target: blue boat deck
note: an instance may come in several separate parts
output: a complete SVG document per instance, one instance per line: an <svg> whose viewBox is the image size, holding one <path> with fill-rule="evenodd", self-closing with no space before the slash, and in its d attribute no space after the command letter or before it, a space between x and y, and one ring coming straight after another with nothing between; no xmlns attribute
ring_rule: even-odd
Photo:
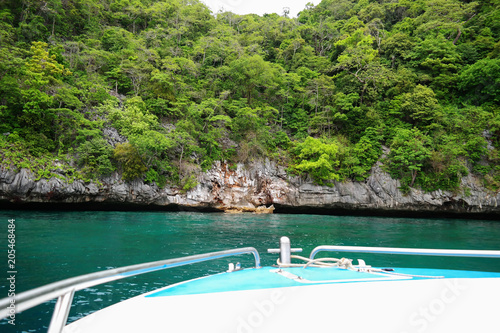
<svg viewBox="0 0 500 333"><path fill-rule="evenodd" d="M246 269L232 272L213 275L173 285L160 291L152 293L145 297L153 297L189 295L237 291L302 286L306 285L342 283L349 283L404 280L413 279L429 279L428 275L437 278L500 278L500 273L433 269L397 268L393 271L369 273L343 269L336 267L326 268L310 267L306 268L296 267L281 268L271 267L264 267L260 269Z"/></svg>

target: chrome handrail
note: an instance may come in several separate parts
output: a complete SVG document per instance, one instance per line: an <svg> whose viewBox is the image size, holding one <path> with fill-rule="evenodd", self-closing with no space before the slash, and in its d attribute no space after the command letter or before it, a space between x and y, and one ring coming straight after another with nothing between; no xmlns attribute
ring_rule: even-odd
<svg viewBox="0 0 500 333"><path fill-rule="evenodd" d="M310 255L310 259L314 259L315 255L319 252L325 251L334 252L372 253L399 254L412 255L444 256L473 257L500 258L500 251L486 250L462 250L440 249L430 249L408 248L373 247L345 246L330 246L322 245L324 246L319 246L313 249Z"/></svg>
<svg viewBox="0 0 500 333"><path fill-rule="evenodd" d="M105 283L118 280L125 278L155 271L211 260L237 255L251 253L254 255L256 268L260 268L260 257L258 251L253 247L246 247L246 248L227 250L172 259L163 260L122 267L79 276L56 282L15 295L15 314L56 298L58 298L52 318L48 329L48 333L60 333L66 324L74 293L77 291ZM10 315L8 307L11 303L11 298L5 298L0 300L0 319L6 318Z"/></svg>

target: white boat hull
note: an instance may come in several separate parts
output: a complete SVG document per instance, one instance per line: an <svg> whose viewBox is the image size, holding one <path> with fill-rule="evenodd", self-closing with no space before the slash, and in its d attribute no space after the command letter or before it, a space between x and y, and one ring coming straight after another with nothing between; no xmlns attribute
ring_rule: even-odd
<svg viewBox="0 0 500 333"><path fill-rule="evenodd" d="M286 287L209 292L188 295L176 294L169 295L169 290L187 286L188 282L136 297L104 309L66 326L64 333L94 332L211 332L215 333L228 332L246 333L269 332L336 332L342 330L350 332L395 332L399 333L422 332L491 332L497 330L500 301L500 278L480 278L398 279L390 278L385 281L358 282L343 278L333 282L296 283L292 286ZM263 267L271 274L275 274L270 267ZM242 272L219 274L221 280L226 275ZM204 279L195 280L197 284L202 283Z"/></svg>

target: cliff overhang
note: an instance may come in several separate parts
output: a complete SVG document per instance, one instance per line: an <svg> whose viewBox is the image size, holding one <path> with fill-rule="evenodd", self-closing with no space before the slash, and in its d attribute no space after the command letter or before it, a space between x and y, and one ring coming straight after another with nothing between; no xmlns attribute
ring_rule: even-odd
<svg viewBox="0 0 500 333"><path fill-rule="evenodd" d="M400 183L382 170L380 163L374 166L369 177L364 182L335 182L329 186L321 186L313 183L312 180L288 175L283 167L269 160L255 161L249 165L238 164L236 168L229 168L224 162L218 162L208 171L198 175L198 185L186 193L174 187L159 188L156 184L146 184L141 180L123 181L118 173L100 180L99 184L92 182L86 183L78 179L70 183L59 178L37 179L27 168L15 171L4 168L0 169L0 204L1 208L22 209L124 210L180 210L206 212L228 211L237 212L262 210L273 205L276 213L298 213L344 215L356 215L450 217L500 219L499 194L488 190L472 175L463 178L461 186L464 190L459 193L438 190L430 193L413 188L406 194L399 191Z"/></svg>

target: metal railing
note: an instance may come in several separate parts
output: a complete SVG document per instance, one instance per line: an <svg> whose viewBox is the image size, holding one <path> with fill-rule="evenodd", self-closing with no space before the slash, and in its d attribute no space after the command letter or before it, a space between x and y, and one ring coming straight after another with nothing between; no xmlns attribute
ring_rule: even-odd
<svg viewBox="0 0 500 333"><path fill-rule="evenodd" d="M319 252L327 251L330 252L340 252L363 253L375 253L394 254L417 255L440 256L476 257L495 258L500 258L500 251L486 250L461 250L439 249L430 249L408 248L371 247L347 246L319 246L313 249L310 255L310 259L314 259L315 255Z"/></svg>
<svg viewBox="0 0 500 333"><path fill-rule="evenodd" d="M82 275L46 285L32 290L21 293L15 296L15 314L56 298L58 298L48 330L48 333L60 333L66 324L74 293L81 290L105 283L133 276L180 266L242 254L246 254L253 253L255 260L255 267L260 269L260 257L258 251L252 247L214 252L203 254L139 264ZM0 300L0 319L7 318L10 314L8 306L11 304L11 298L5 298Z"/></svg>

